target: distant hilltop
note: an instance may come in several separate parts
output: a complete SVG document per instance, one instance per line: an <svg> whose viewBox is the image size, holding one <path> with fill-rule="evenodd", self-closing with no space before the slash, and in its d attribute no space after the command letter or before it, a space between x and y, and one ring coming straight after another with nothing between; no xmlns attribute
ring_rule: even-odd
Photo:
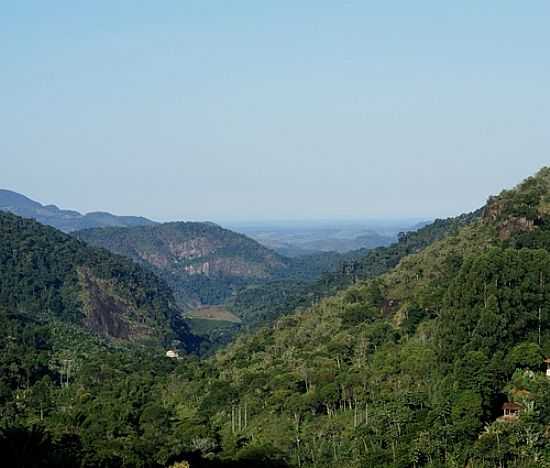
<svg viewBox="0 0 550 468"><path fill-rule="evenodd" d="M7 211L25 218L31 218L43 224L49 225L66 232L99 227L130 227L156 224L155 222L143 217L125 216L118 216L105 212L94 212L83 214L77 211L61 209L54 205L43 205L23 195L13 191L0 189L0 211Z"/></svg>

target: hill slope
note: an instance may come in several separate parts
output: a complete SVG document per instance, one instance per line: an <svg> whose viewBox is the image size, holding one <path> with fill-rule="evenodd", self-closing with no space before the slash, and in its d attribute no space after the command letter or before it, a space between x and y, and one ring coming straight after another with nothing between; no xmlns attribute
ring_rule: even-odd
<svg viewBox="0 0 550 468"><path fill-rule="evenodd" d="M212 304L220 304L240 286L251 282L268 280L289 267L289 261L243 235L232 232L211 223L178 222L130 228L105 228L80 231L74 234L79 239L93 245L105 248L113 252L130 258L139 263L147 265L160 274L173 288L180 303L188 307Z"/></svg>
<svg viewBox="0 0 550 468"><path fill-rule="evenodd" d="M211 361L217 375L198 404L202 411L207 410L226 456L238 459L254 450L297 466L546 466L550 461L550 380L545 376L543 358L550 355L550 169L544 169L517 187L489 200L481 218L418 253L404 257L395 269L377 278L355 284L351 288L308 309L279 319L274 327L240 339ZM496 419L502 415L502 404L508 399L522 410L520 418ZM190 390L187 399L197 394Z"/></svg>
<svg viewBox="0 0 550 468"><path fill-rule="evenodd" d="M187 315L194 332L206 337L211 343L210 351L231 341L236 333L243 328L250 330L271 323L283 314L292 312L295 308L308 306L323 297L333 294L360 279L380 274L395 266L403 256L421 249L474 220L479 216L478 212L446 220L439 220L413 233L403 234L396 244L371 250L363 249L342 254L329 252L291 258L279 255L250 238L210 223L172 223L130 228L106 228L86 230L73 233L76 237L92 245L99 246L148 266L166 281L174 291L178 304L193 313ZM219 317L227 316L227 308L241 320L225 322L210 316L214 310ZM217 310L207 307L212 305L226 307Z"/></svg>
<svg viewBox="0 0 550 468"><path fill-rule="evenodd" d="M220 227L212 223L175 222L156 225L127 228L102 228L79 231L72 234L77 238L93 245L127 257L150 268L167 282L174 292L178 304L188 312L186 316L194 332L209 339L211 350L229 342L242 327L251 329L274 319L283 311L287 312L299 304L292 302L292 294L298 294L301 300L308 300L307 296L301 294L303 288L320 277L323 273L336 271L339 264L344 258L354 258L353 254L343 255L333 252L322 253L296 258L288 258L280 255L248 237ZM264 313L264 308L270 308L270 313ZM223 317L233 317L229 321Z"/></svg>
<svg viewBox="0 0 550 468"><path fill-rule="evenodd" d="M166 340L171 336L187 342L191 337L185 325L179 318L179 311L175 306L172 294L165 284L152 274L127 259L87 245L50 227L44 226L32 220L24 219L8 213L0 213L0 306L11 313L45 321L54 320L81 326L102 337L123 342L151 339L158 343ZM187 343L192 346L192 340Z"/></svg>
<svg viewBox="0 0 550 468"><path fill-rule="evenodd" d="M479 220L482 209L475 212L461 215L455 218L439 219L414 231L400 234L398 241L386 247L379 247L371 250L363 249L349 252L345 254L327 253L292 259L294 263L303 262L302 268L306 269L308 264L316 264L322 273L319 278L309 278L307 282L303 278L283 279L272 282L242 288L228 303L228 307L238 315L248 327L253 329L261 325L268 325L282 315L290 313L298 308L307 307L325 297L333 295L357 281L381 275L397 265L401 259L411 254L419 252L433 243L454 234L461 228Z"/></svg>
<svg viewBox="0 0 550 468"><path fill-rule="evenodd" d="M104 212L96 212L88 213L84 215L76 211L68 210L63 210L54 205L49 205L45 206L22 195L12 191L0 189L0 211L7 211L22 217L34 219L43 224L49 225L66 232L95 227L120 226L131 227L129 226L150 225L155 224L154 222L142 217L122 216L117 216Z"/></svg>

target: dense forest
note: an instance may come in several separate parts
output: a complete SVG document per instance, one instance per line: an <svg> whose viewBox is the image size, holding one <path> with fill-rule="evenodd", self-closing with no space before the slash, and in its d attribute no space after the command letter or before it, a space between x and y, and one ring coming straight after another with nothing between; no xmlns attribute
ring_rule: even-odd
<svg viewBox="0 0 550 468"><path fill-rule="evenodd" d="M176 307L172 292L165 283L148 270L123 257L114 255L102 249L93 248L53 228L7 213L0 213L0 306L12 313L35 320L54 321L82 326L100 336L120 341L144 341L151 340L159 345L173 339L178 340L182 346L192 348L194 340L181 316L181 311Z"/></svg>
<svg viewBox="0 0 550 468"><path fill-rule="evenodd" d="M2 264L15 263L1 278L20 288L17 302L1 299L0 449L13 466L335 467L550 466L550 379L546 376L544 359L550 355L550 169L544 169L515 188L490 199L481 212L441 222L405 237L389 250L374 251L346 268L341 290L274 320L273 325L242 336L212 357L200 360L189 355L168 360L159 349L129 342L123 345L89 333L73 320L47 321L49 303L41 291L63 287L45 273L39 283L31 278L33 261L41 272L39 256L20 258L13 245L25 246L24 252L33 251L38 240L2 247ZM4 231L19 240L18 218L11 217ZM26 313L22 305L26 297L40 306ZM76 295L70 293L60 316L66 311Z"/></svg>
<svg viewBox="0 0 550 468"><path fill-rule="evenodd" d="M288 278L308 280L317 278L322 271L330 270L338 254L313 255L303 259L292 259L281 256L244 235L222 228L214 223L178 222L149 226L143 226L128 228L103 228L83 230L75 233L75 237L92 245L105 248L149 267L171 285L181 305L185 307L221 304L234 294L236 290L245 285L263 283L272 279Z"/></svg>
<svg viewBox="0 0 550 468"><path fill-rule="evenodd" d="M291 258L279 255L245 236L222 228L212 223L166 223L161 225L126 228L107 228L83 230L73 234L79 239L127 257L149 268L169 284L179 305L186 309L206 305L224 305L241 319L241 327L218 327L211 323L207 334L214 347L232 338L239 328L250 330L270 324L281 315L302 307L306 307L358 281L378 275L396 266L402 257L420 250L435 241L446 236L479 217L478 212L444 220L439 220L415 232L401 234L397 243L387 247L380 247L372 250L362 249L346 253L326 252Z"/></svg>
<svg viewBox="0 0 550 468"><path fill-rule="evenodd" d="M228 307L243 319L246 328L251 329L270 324L280 316L300 308L308 307L331 295L355 283L380 275L397 266L400 260L406 256L420 251L438 240L456 233L459 229L479 219L481 210L472 213L464 214L454 218L440 219L416 231L399 234L397 242L387 247L380 247L370 250L362 249L342 254L330 254L326 253L314 256L316 262L326 262L318 279L309 280L302 278L282 279L261 284L249 285L238 290L236 295L228 301ZM294 262L311 263L312 255L294 259Z"/></svg>
<svg viewBox="0 0 550 468"><path fill-rule="evenodd" d="M288 258L280 255L246 236L223 228L213 223L179 222L128 228L103 228L82 230L73 234L76 238L97 247L101 247L137 262L164 280L172 290L178 306L188 312L205 306L224 305L239 317L244 328L251 329L269 322L284 311L289 311L308 300L310 293L304 287L314 284L324 272L334 272L342 261L363 257L366 249L345 255L332 252L314 254L296 258ZM241 328L240 324L194 318L188 321L193 331L203 337L203 351L211 351L231 340ZM268 314L264 312L270 295L275 301Z"/></svg>

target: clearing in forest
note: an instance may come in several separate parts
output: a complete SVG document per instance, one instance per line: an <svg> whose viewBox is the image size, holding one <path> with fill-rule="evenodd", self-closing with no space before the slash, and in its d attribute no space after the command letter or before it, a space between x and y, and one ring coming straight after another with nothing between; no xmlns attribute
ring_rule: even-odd
<svg viewBox="0 0 550 468"><path fill-rule="evenodd" d="M226 309L222 306L204 306L192 310L187 314L187 318L192 319L198 319L213 320L226 321L235 323L239 323L242 321L237 316Z"/></svg>

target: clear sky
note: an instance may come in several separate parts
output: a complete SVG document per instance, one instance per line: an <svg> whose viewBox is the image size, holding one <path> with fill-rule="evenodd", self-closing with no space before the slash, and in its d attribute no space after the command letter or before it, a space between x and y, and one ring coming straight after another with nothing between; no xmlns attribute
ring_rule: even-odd
<svg viewBox="0 0 550 468"><path fill-rule="evenodd" d="M491 194L513 185L550 161L550 1L389 1L257 0L69 1L17 0L0 5L0 188L14 189L42 202L85 211L104 210L120 214L141 214L155 219L238 220L448 216L476 208Z"/></svg>

